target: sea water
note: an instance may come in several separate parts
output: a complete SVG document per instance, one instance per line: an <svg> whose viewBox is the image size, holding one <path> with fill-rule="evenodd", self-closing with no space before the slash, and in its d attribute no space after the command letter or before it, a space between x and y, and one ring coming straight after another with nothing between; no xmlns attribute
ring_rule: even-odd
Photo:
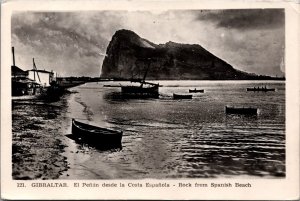
<svg viewBox="0 0 300 201"><path fill-rule="evenodd" d="M131 83L108 82L88 83L70 89L71 93L65 95L58 102L51 102L24 100L12 103L12 131L13 169L12 174L14 179L132 179L155 178L236 178L247 177L262 178L280 178L285 177L286 170L285 157L285 142L286 138L285 117L285 81L155 81L163 86L159 89L160 95L159 99L124 99L121 95L120 85L126 85ZM122 149L102 150L85 143L79 143L70 138L72 117L89 124L123 130ZM258 114L253 116L241 115L229 115L225 113L225 106L246 107L258 107ZM204 89L204 93L193 93L193 98L189 100L173 100L173 93L184 94L189 94L189 89ZM247 92L246 87L261 87L276 88L276 92ZM107 85L115 87L105 87Z"/></svg>
<svg viewBox="0 0 300 201"><path fill-rule="evenodd" d="M122 149L110 150L103 151L85 144L79 144L70 139L65 140L67 147L64 154L67 158L70 166L68 171L60 177L64 179L130 179L153 178L200 178L257 177L275 178L285 176L285 82L281 81L155 81L160 84L160 97L156 99L123 99L120 93L120 85L129 83L109 82L88 83L72 89L73 93L68 97L68 103L64 127L60 135L70 134L71 118L76 118L81 121L94 125L123 130ZM258 107L258 115L253 116L239 115L229 115L225 113L225 106L248 107ZM173 100L173 93L188 94L188 89L204 89L204 93L193 93L193 98L189 100ZM276 88L276 92L247 92L246 87L261 87ZM110 85L116 87L104 87L104 85Z"/></svg>

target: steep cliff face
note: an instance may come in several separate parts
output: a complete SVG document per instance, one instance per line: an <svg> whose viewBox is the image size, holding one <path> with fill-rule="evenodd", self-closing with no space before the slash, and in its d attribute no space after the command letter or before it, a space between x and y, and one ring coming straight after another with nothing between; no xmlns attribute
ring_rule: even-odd
<svg viewBox="0 0 300 201"><path fill-rule="evenodd" d="M114 35L111 40L106 52L107 55L103 61L101 77L106 78L123 78L121 79L143 78L143 77L148 68L147 79L164 79L168 80L173 79L197 79L201 80L230 79L248 79L253 76L235 69L230 65L212 54L199 45L181 44L172 42L168 42L165 44L160 44L158 45L140 37L132 31L126 30L119 30Z"/></svg>

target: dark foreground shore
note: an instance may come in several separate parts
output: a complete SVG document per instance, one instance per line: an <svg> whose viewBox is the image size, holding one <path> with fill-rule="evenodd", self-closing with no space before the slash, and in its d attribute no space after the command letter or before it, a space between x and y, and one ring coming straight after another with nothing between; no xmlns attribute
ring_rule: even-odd
<svg viewBox="0 0 300 201"><path fill-rule="evenodd" d="M64 136L60 133L63 133L63 120L67 104L66 97L64 97L59 101L54 103L37 100L13 101L12 105L12 173L13 179L21 180L32 179L57 179L64 171L68 169L67 157L63 156L64 149L67 145L64 141Z"/></svg>

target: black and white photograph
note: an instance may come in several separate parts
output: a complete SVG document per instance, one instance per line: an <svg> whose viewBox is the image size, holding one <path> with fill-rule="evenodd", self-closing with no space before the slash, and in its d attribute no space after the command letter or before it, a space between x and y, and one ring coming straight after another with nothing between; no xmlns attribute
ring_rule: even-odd
<svg viewBox="0 0 300 201"><path fill-rule="evenodd" d="M12 79L13 179L109 179L180 178L261 177L270 178L285 177L285 124L284 17L284 9L248 9L244 10L191 10L154 12L148 11L56 12L17 12L12 15Z"/></svg>
<svg viewBox="0 0 300 201"><path fill-rule="evenodd" d="M169 187L168 181L187 180L192 179L202 185L200 181L209 179L213 181L237 179L245 181L239 184L232 182L235 187L252 187L247 179L256 180L279 181L287 178L287 125L286 32L286 10L282 8L249 8L169 9L148 9L50 10L15 10L11 12L10 27L10 44L8 56L11 78L10 92L11 114L5 118L11 118L11 169L9 177L15 181L101 181L131 180L129 187L146 187L137 182L150 179L152 187ZM228 184L218 184L214 187L233 187Z"/></svg>

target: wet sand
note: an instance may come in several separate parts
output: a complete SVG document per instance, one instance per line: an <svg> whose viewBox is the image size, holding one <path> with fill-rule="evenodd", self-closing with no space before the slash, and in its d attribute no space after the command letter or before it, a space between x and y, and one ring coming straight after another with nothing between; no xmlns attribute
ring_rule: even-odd
<svg viewBox="0 0 300 201"><path fill-rule="evenodd" d="M65 137L61 134L64 129L63 121L67 105L67 97L63 97L60 101L51 103L52 102L46 102L39 100L25 100L13 101L12 106L12 165L12 173L13 179L21 180L34 179L57 179L62 173L68 169L68 164L66 156L62 155L67 145L65 141Z"/></svg>

